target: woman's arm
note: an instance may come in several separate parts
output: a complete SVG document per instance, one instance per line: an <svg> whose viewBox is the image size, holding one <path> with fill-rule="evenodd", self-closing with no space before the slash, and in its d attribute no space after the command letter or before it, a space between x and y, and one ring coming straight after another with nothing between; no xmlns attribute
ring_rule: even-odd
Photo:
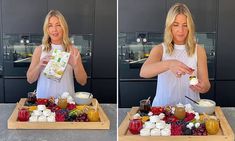
<svg viewBox="0 0 235 141"><path fill-rule="evenodd" d="M171 70L176 76L181 75L179 76L186 74L191 74L192 72L192 70L187 66L183 63L177 60L170 60L162 61L163 49L162 45L157 45L151 50L150 55L143 65L142 66L140 72L140 77L147 78L151 78L156 76L159 74L168 70Z"/></svg>
<svg viewBox="0 0 235 141"><path fill-rule="evenodd" d="M80 53L77 48L72 47L72 50L70 56L69 63L72 67L73 68L76 80L79 84L84 85L87 83L87 75L83 66L81 57Z"/></svg>
<svg viewBox="0 0 235 141"><path fill-rule="evenodd" d="M198 45L197 48L197 61L198 59L197 68L197 75L199 82L198 84L194 86L190 86L190 88L194 91L196 91L200 93L205 93L209 90L211 85L210 84L208 76L207 62L207 58L205 49Z"/></svg>
<svg viewBox="0 0 235 141"><path fill-rule="evenodd" d="M39 47L36 47L33 54L32 58L31 63L27 72L27 81L31 84L37 80L39 76L41 71L40 58L42 49L40 45Z"/></svg>

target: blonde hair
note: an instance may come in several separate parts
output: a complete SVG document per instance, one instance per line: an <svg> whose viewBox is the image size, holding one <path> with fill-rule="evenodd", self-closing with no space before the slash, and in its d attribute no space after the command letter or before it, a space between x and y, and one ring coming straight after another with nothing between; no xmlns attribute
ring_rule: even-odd
<svg viewBox="0 0 235 141"><path fill-rule="evenodd" d="M172 25L175 20L176 16L179 14L184 14L187 18L188 36L187 34L185 45L186 45L186 49L188 56L192 56L194 54L196 45L195 36L195 26L192 17L191 13L188 8L185 4L177 3L176 4L172 6L168 12L165 25L164 38L164 43L166 44L167 48L166 52L170 54L170 56L173 52L174 48L173 35L171 31L171 29Z"/></svg>
<svg viewBox="0 0 235 141"><path fill-rule="evenodd" d="M66 21L63 15L57 10L50 10L46 17L45 18L44 24L43 27L44 35L42 41L43 46L44 44L44 51L45 51L49 52L51 49L51 41L50 37L48 33L48 29L49 19L52 17L56 17L58 18L61 25L63 31L62 44L63 47L66 52L69 52L70 51L70 47L72 44L69 38L68 34L69 30L68 32L68 26Z"/></svg>

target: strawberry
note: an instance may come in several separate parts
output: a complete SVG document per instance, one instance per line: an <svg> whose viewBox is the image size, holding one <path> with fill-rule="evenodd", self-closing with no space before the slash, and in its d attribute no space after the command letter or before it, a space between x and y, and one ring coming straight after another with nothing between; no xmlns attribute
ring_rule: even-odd
<svg viewBox="0 0 235 141"><path fill-rule="evenodd" d="M151 111L153 114L154 115L159 115L159 114L164 112L164 108L160 107L151 107Z"/></svg>

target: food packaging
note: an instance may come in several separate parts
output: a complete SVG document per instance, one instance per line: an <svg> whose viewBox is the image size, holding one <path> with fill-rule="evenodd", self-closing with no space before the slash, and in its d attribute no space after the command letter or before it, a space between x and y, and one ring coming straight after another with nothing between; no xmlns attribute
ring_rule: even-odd
<svg viewBox="0 0 235 141"><path fill-rule="evenodd" d="M70 53L66 52L56 49L54 49L52 53L52 56L50 60L46 66L43 72L44 75L48 78L56 81L60 81L63 75L67 65L70 55Z"/></svg>

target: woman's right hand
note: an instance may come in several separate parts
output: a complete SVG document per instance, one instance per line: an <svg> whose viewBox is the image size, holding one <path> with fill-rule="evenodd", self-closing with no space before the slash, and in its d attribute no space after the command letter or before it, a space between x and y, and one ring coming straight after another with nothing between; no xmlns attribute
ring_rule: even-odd
<svg viewBox="0 0 235 141"><path fill-rule="evenodd" d="M169 60L169 70L173 72L176 76L177 77L181 77L181 75L190 74L192 74L194 70L195 69L193 69L189 67L185 64L184 63L177 60Z"/></svg>
<svg viewBox="0 0 235 141"><path fill-rule="evenodd" d="M51 58L51 55L47 55L45 56L40 60L39 64L40 68L42 68L46 66Z"/></svg>

